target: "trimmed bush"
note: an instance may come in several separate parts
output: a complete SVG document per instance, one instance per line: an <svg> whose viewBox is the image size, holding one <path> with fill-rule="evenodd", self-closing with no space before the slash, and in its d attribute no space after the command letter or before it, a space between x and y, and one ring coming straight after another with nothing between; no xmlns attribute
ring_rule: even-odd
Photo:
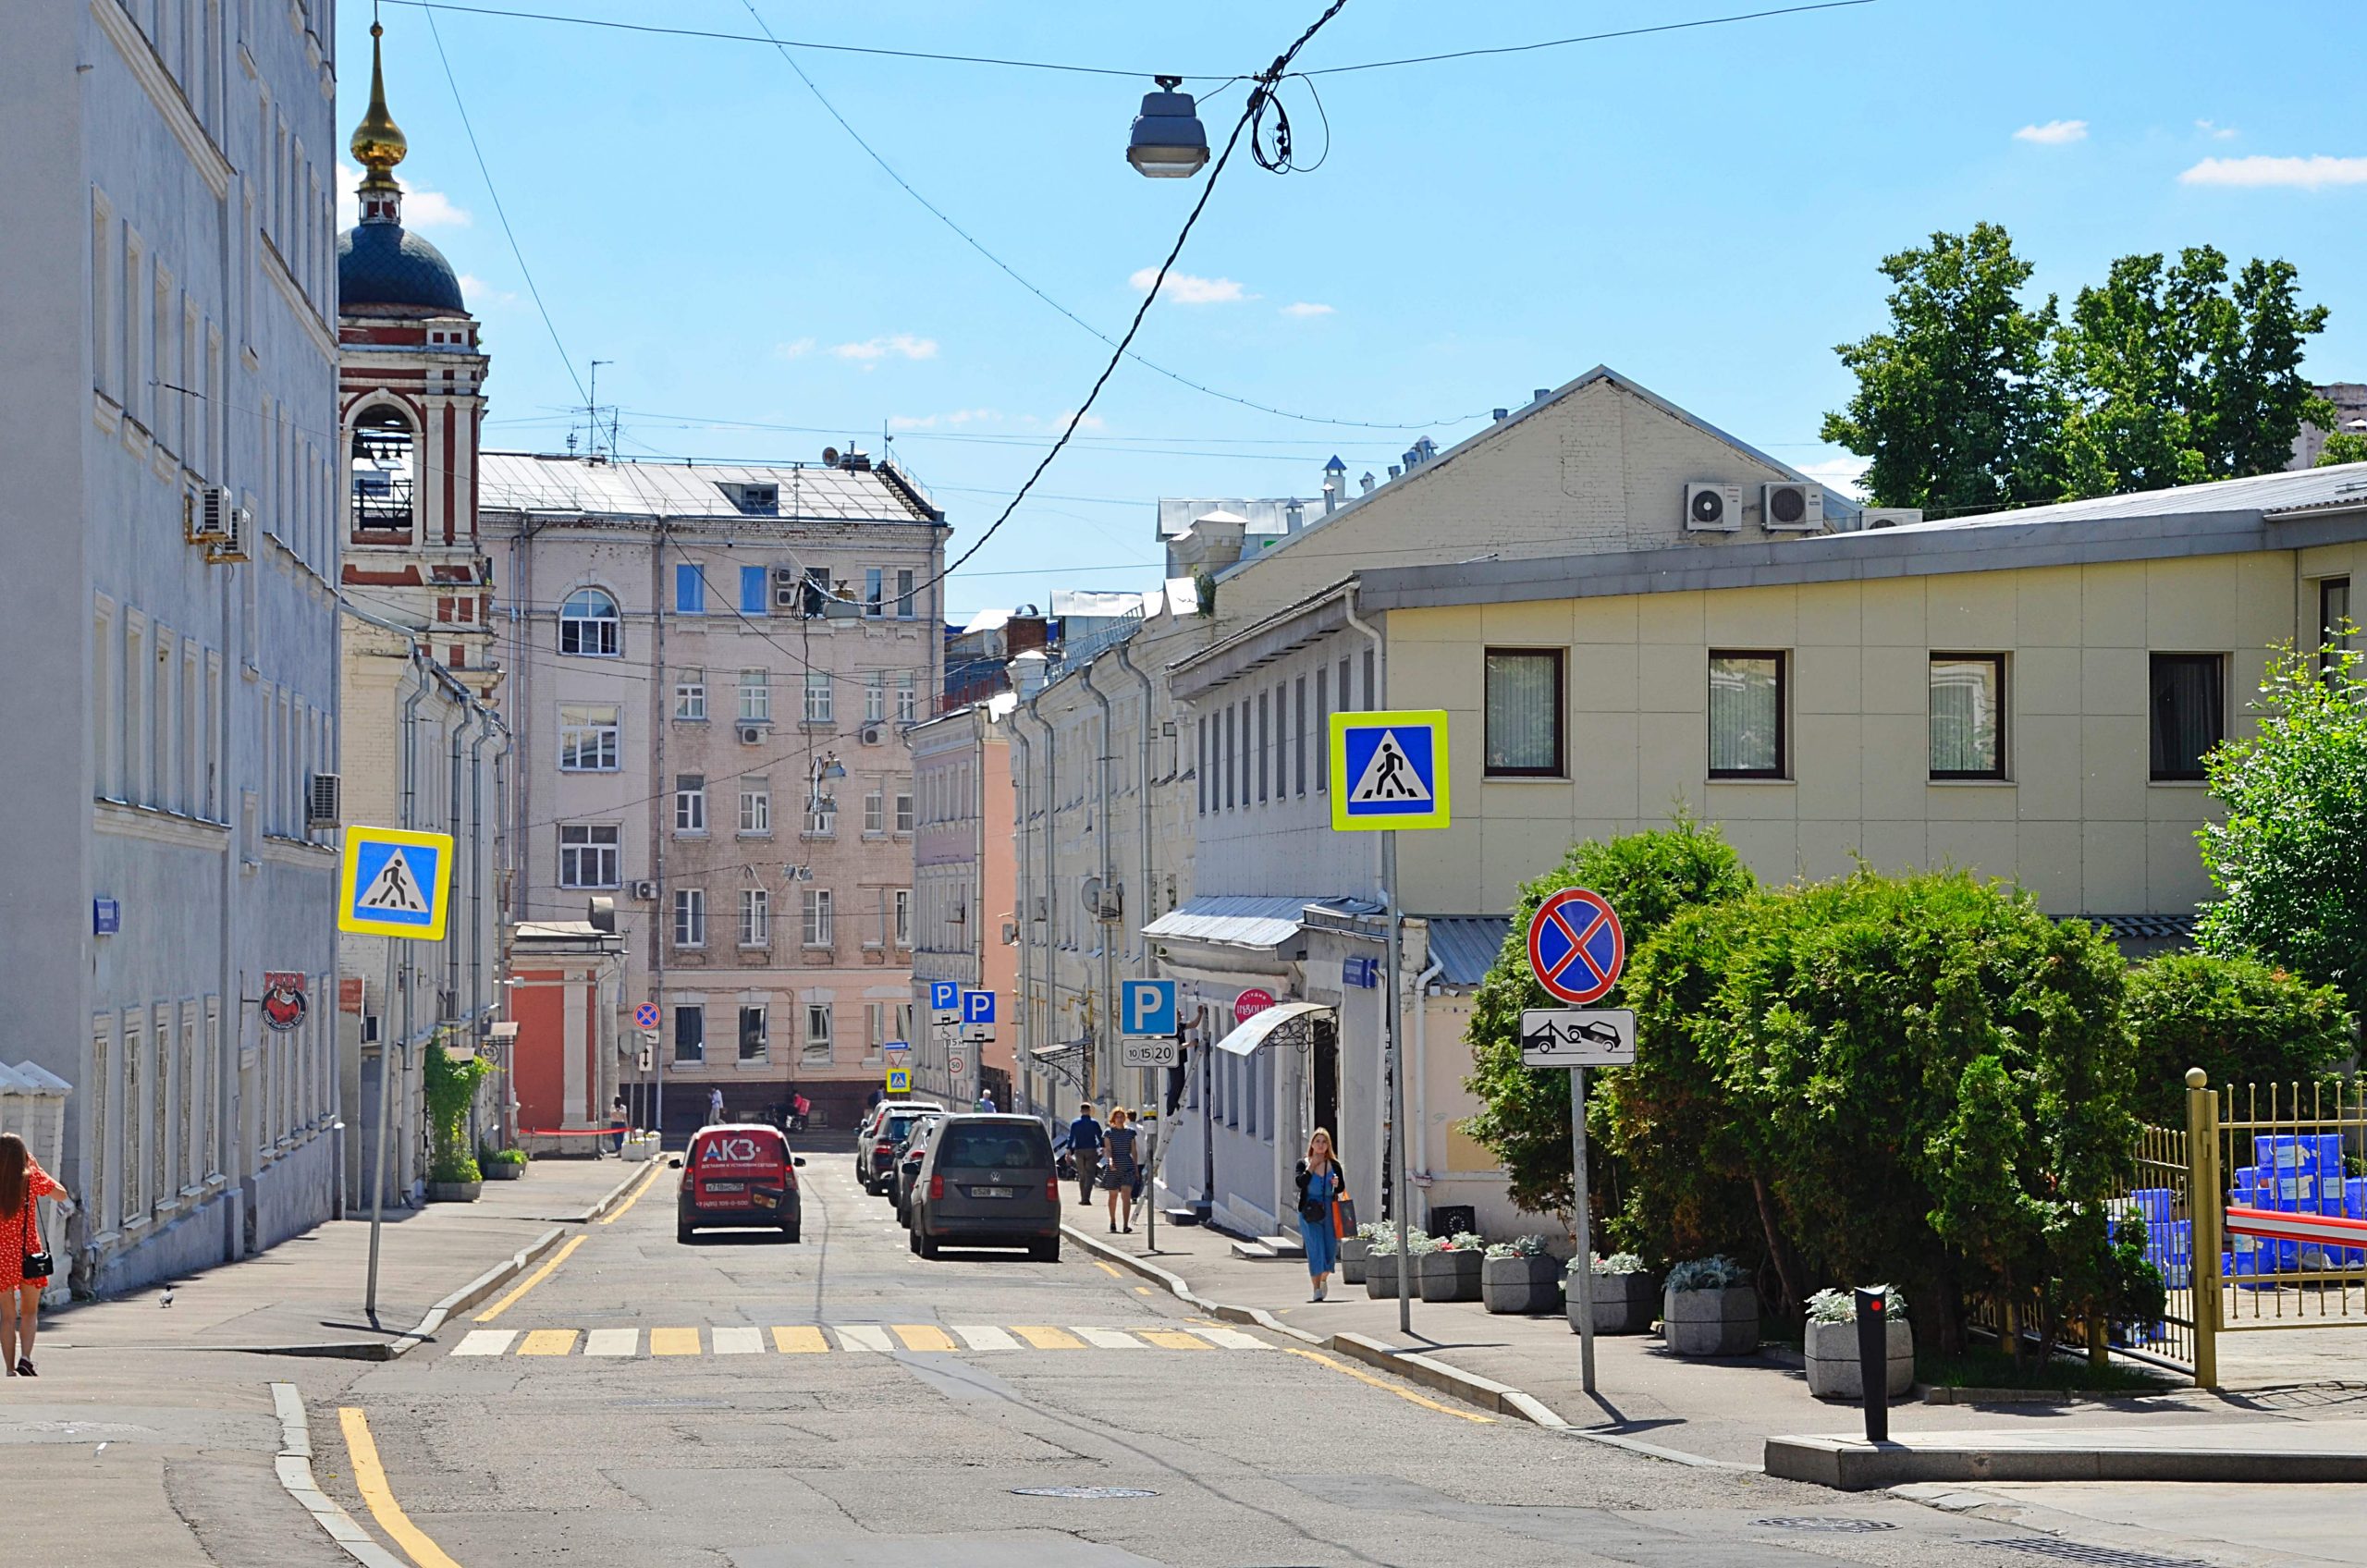
<svg viewBox="0 0 2367 1568"><path fill-rule="evenodd" d="M2318 986L2250 956L2179 952L2162 955L2133 966L2128 978L2128 1011L2136 1044L2136 1106L2139 1116L2162 1126L2185 1126L2184 1072L2192 1066L2204 1069L2212 1085L2301 1082L2318 1078L2350 1056L2355 1035L2343 993L2334 986Z"/></svg>

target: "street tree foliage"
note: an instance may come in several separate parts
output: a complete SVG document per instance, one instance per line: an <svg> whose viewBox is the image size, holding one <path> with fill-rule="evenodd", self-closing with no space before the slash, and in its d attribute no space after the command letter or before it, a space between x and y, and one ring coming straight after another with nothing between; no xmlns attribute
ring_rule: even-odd
<svg viewBox="0 0 2367 1568"><path fill-rule="evenodd" d="M2136 1110L2140 1119L2160 1126L2185 1126L2184 1072L2190 1067L2202 1068L2211 1085L2306 1082L2320 1079L2351 1054L2354 1026L2340 989L2316 984L2247 954L2171 952L2132 966L2128 978L2128 1011L2136 1048Z"/></svg>
<svg viewBox="0 0 2367 1568"><path fill-rule="evenodd" d="M1510 1195L1523 1209L1569 1214L1573 1194L1573 1142L1567 1071L1527 1070L1520 1064L1519 1015L1522 1010L1563 1006L1535 980L1527 959L1527 923L1545 899L1565 888L1587 887L1604 896L1618 913L1632 953L1679 912L1748 895L1756 881L1716 828L1680 812L1669 827L1575 845L1557 866L1523 887L1505 945L1478 987L1466 1036L1475 1064L1465 1084L1483 1108L1464 1128L1497 1158L1510 1175ZM1616 987L1596 1006L1627 1006Z"/></svg>
<svg viewBox="0 0 2367 1568"><path fill-rule="evenodd" d="M2226 808L2226 819L2198 831L2203 864L2219 896L2204 908L2196 931L2199 948L2218 954L2249 954L2342 991L2354 1016L2367 1009L2367 655L2336 643L2313 655L2285 644L2275 653L2252 710L2261 717L2254 735L2222 744L2205 759L2210 789Z"/></svg>
<svg viewBox="0 0 2367 1568"><path fill-rule="evenodd" d="M1878 505L1919 506L1942 515L2184 484L2281 470L2304 420L2331 426L2333 412L2300 374L2306 339L2324 329L2327 309L2300 301L2297 271L2287 262L2254 259L2232 275L2226 255L2209 246L2116 259L2103 284L2080 288L2066 313L2053 295L2032 309L2019 296L2032 271L2000 227L1981 223L1968 235L1933 234L1930 246L1884 258L1880 269L1893 280L1890 327L1836 350L1859 384L1845 410L1826 416L1823 436L1873 460L1863 482Z"/></svg>
<svg viewBox="0 0 2367 1568"><path fill-rule="evenodd" d="M2342 431L2328 435L2314 466L2320 467L2367 461L2367 433Z"/></svg>

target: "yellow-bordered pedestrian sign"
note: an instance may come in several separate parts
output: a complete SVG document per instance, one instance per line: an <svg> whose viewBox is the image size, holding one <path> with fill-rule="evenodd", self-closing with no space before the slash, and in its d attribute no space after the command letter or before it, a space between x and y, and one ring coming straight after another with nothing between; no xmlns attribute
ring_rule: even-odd
<svg viewBox="0 0 2367 1568"><path fill-rule="evenodd" d="M909 1094L911 1087L911 1074L908 1069L898 1068L889 1070L886 1073L886 1091L890 1094Z"/></svg>
<svg viewBox="0 0 2367 1568"><path fill-rule="evenodd" d="M450 835L365 827L345 827L337 925L343 931L428 941L445 939L454 849Z"/></svg>
<svg viewBox="0 0 2367 1568"><path fill-rule="evenodd" d="M1335 831L1443 828L1451 822L1447 762L1448 716L1443 710L1384 710L1331 714L1329 735L1331 786L1331 825Z"/></svg>

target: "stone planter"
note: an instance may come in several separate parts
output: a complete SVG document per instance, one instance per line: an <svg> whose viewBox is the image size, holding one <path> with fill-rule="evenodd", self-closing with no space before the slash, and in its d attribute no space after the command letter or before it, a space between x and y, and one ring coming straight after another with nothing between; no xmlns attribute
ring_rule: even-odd
<svg viewBox="0 0 2367 1568"><path fill-rule="evenodd" d="M1480 1300L1483 1254L1478 1250L1457 1251L1443 1249L1420 1256L1416 1280L1419 1298L1427 1302L1468 1302Z"/></svg>
<svg viewBox="0 0 2367 1568"><path fill-rule="evenodd" d="M1399 1258L1395 1254L1368 1256L1364 1265L1364 1284L1369 1299L1393 1299L1399 1295Z"/></svg>
<svg viewBox="0 0 2367 1568"><path fill-rule="evenodd" d="M1809 1323L1806 1327L1805 1363L1809 1393L1818 1398L1854 1401L1864 1397L1856 1321L1835 1323ZM1885 1322L1886 1397L1895 1398L1907 1393L1914 1383L1914 1354L1911 1324L1901 1317Z"/></svg>
<svg viewBox="0 0 2367 1568"><path fill-rule="evenodd" d="M426 1183L426 1200L433 1203L450 1202L473 1202L478 1200L482 1188L482 1181L472 1182L430 1182Z"/></svg>
<svg viewBox="0 0 2367 1568"><path fill-rule="evenodd" d="M622 1143L620 1158L629 1162L644 1162L656 1157L660 1148L660 1141L656 1133L652 1133L629 1137Z"/></svg>
<svg viewBox="0 0 2367 1568"><path fill-rule="evenodd" d="M1672 1289L1664 1290L1662 1308L1663 1335L1670 1352L1689 1357L1739 1356L1754 1352L1759 1342L1759 1304L1754 1286L1745 1285L1722 1289L1681 1292Z"/></svg>
<svg viewBox="0 0 2367 1568"><path fill-rule="evenodd" d="M1339 1246L1340 1271L1343 1282L1352 1284L1364 1283L1370 1243L1365 1237L1351 1235L1341 1240Z"/></svg>
<svg viewBox="0 0 2367 1568"><path fill-rule="evenodd" d="M521 1163L497 1161L480 1161L480 1168L484 1179L489 1181L515 1181L522 1178L526 1167Z"/></svg>
<svg viewBox="0 0 2367 1568"><path fill-rule="evenodd" d="M1549 1256L1485 1257L1481 1270L1481 1300L1488 1313L1502 1315L1549 1314L1560 1308L1563 1261Z"/></svg>
<svg viewBox="0 0 2367 1568"><path fill-rule="evenodd" d="M1592 1278L1591 1301L1596 1334L1629 1335L1648 1332L1663 1302L1658 1282L1648 1273L1596 1274ZM1567 1318L1573 1332L1580 1332L1579 1305L1575 1282L1565 1279L1564 1285Z"/></svg>

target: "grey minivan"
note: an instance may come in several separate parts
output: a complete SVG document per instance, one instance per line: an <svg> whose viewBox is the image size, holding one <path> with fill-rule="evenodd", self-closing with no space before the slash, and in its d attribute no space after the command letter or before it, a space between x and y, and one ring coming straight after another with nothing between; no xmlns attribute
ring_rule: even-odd
<svg viewBox="0 0 2367 1568"><path fill-rule="evenodd" d="M1040 1122L1024 1115L960 1113L947 1115L933 1133L911 1194L911 1250L926 1258L937 1258L940 1245L1024 1247L1034 1261L1058 1261L1060 1254L1061 1196L1049 1139Z"/></svg>

